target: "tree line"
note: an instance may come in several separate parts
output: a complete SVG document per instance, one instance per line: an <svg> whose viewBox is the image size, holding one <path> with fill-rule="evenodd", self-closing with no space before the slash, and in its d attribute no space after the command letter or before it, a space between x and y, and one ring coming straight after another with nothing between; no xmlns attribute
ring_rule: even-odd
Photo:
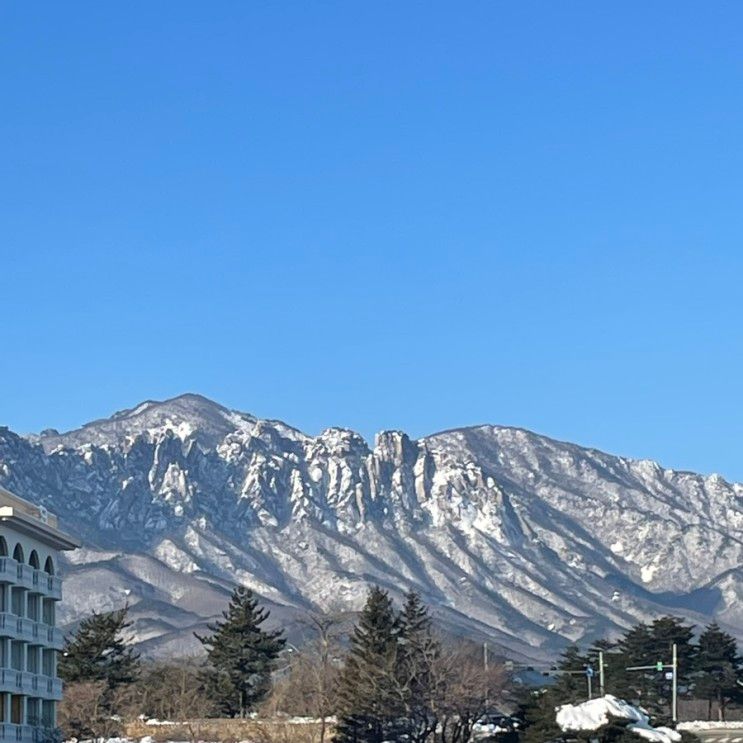
<svg viewBox="0 0 743 743"><path fill-rule="evenodd" d="M58 669L66 684L59 717L66 733L79 739L121 733L121 720L142 715L174 720L214 717L244 717L256 711L310 716L319 720L321 743L331 736L336 743L377 743L399 739L415 743L463 743L470 738L475 721L515 693L502 663L484 664L479 645L437 636L428 610L417 593L410 591L398 610L385 590L373 586L350 634L341 617L309 613L305 620L306 640L300 649L288 644L282 630L266 628L269 613L250 589L238 586L220 620L208 625L208 633L197 635L205 650L205 658L165 662L143 661L126 639L131 623L126 609L89 616L67 641ZM524 743L540 743L556 736L555 708L562 703L583 701L587 698L586 667L598 670L600 652L603 656L606 692L643 706L661 723L670 719L671 679L655 668L638 671L627 668L670 663L672 644L677 645L679 698L705 702L708 720L714 709L722 720L731 703L743 702L743 689L738 682L743 666L735 639L713 622L696 637L694 627L671 615L631 627L618 640L599 640L587 648L567 647L552 674L553 683L522 695L520 706L525 725ZM598 693L598 678L594 678L594 694Z"/></svg>
<svg viewBox="0 0 743 743"><path fill-rule="evenodd" d="M561 704L585 701L587 697L587 680L582 670L589 668L593 671L593 689L597 692L599 653L603 654L606 692L642 706L660 723L670 723L671 713L672 678L666 668L655 667L642 670L626 670L638 666L668 665L671 661L672 647L676 643L678 660L678 694L682 701L700 700L705 704L707 719L711 719L714 706L720 720L724 720L729 704L743 702L743 687L738 683L743 667L735 638L721 629L717 623L711 623L695 638L695 628L676 616L665 616L648 623L637 623L616 640L599 640L584 650L572 645L564 651L556 667L556 683L541 690L529 692L523 703L523 712L527 723L525 743L539 743L559 735L559 730L555 724L555 707Z"/></svg>
<svg viewBox="0 0 743 743"><path fill-rule="evenodd" d="M82 621L76 633L68 638L58 668L65 683L65 697L60 709L60 723L67 734L79 738L108 737L121 732L121 720L143 715L178 720L199 717L243 717L257 710L308 715L319 720L321 743L329 737L329 719L333 719L332 739L337 743L377 743L400 739L416 743L462 743L469 739L473 724L501 696L507 680L502 665L483 666L479 646L463 641L447 641L437 636L428 610L417 593L409 591L401 608L397 610L386 590L373 586L355 625L347 637L340 617L309 614L305 622L310 639L300 649L288 646L282 630L265 628L269 613L249 588L237 587L220 619L208 626L208 634L196 635L206 650L206 659L161 663L144 662L126 639L131 626L127 609L106 613L96 613Z"/></svg>

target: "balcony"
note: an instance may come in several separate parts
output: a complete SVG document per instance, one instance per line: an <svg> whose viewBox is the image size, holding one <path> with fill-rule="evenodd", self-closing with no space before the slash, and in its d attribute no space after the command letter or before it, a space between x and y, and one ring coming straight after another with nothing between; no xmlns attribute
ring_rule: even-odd
<svg viewBox="0 0 743 743"><path fill-rule="evenodd" d="M63 687L62 680L58 678L39 675L37 678L41 681L43 681L43 687L39 686L39 695L44 698L54 699L58 701L62 699Z"/></svg>
<svg viewBox="0 0 743 743"><path fill-rule="evenodd" d="M62 696L62 679L5 668L0 668L0 691L31 696L39 698L60 700Z"/></svg>
<svg viewBox="0 0 743 743"><path fill-rule="evenodd" d="M64 637L62 632L58 628L40 623L33 623L31 643L41 645L52 648L56 650L62 650L64 643Z"/></svg>
<svg viewBox="0 0 743 743"><path fill-rule="evenodd" d="M16 579L15 584L31 590L34 588L34 568L28 565L16 562Z"/></svg>
<svg viewBox="0 0 743 743"><path fill-rule="evenodd" d="M32 620L6 612L0 612L0 636L11 637L9 638L20 640L32 641L34 632L33 628L34 624Z"/></svg>
<svg viewBox="0 0 743 743"><path fill-rule="evenodd" d="M16 561L8 557L0 557L0 582L15 583L17 579L17 565Z"/></svg>
<svg viewBox="0 0 743 743"><path fill-rule="evenodd" d="M62 592L62 582L59 577L49 574L41 570L33 570L33 587L31 590L35 593L40 593L57 600L61 600Z"/></svg>
<svg viewBox="0 0 743 743"><path fill-rule="evenodd" d="M61 679L38 674L27 673L23 673L23 689L31 696L49 699L61 700L62 696L62 683Z"/></svg>
<svg viewBox="0 0 743 743"><path fill-rule="evenodd" d="M4 743L8 742L19 743L34 743L37 739L37 735L39 728L29 725L18 725L10 723L0 723L0 740Z"/></svg>
<svg viewBox="0 0 743 743"><path fill-rule="evenodd" d="M9 583L23 587L34 593L38 593L57 600L61 600L62 583L60 578L25 564L20 563L9 557L0 557L0 582Z"/></svg>
<svg viewBox="0 0 743 743"><path fill-rule="evenodd" d="M64 642L63 634L58 628L34 621L28 618L5 612L0 612L0 637L9 637L16 640L22 640L34 645L40 645L58 650L62 649Z"/></svg>

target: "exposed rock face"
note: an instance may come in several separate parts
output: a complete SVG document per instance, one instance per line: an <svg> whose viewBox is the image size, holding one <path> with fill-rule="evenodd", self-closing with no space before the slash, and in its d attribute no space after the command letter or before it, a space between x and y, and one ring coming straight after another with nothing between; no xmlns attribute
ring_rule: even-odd
<svg viewBox="0 0 743 743"><path fill-rule="evenodd" d="M164 402L148 402L63 435L53 430L25 438L0 428L0 484L55 511L87 547L70 556L63 620L73 621L92 609L131 603L143 649L153 653L193 652L192 630L220 611L234 580L250 585L272 603L277 618L286 619L310 608L358 609L369 582L376 582L399 594L411 585L419 589L444 625L497 642L514 653L534 658L550 656L566 641L621 627L659 612L676 611L700 621L713 614L739 634L743 628L743 612L737 608L743 555L743 487L718 478L665 470L653 462L626 460L508 427L485 426L444 432L415 441L399 431L379 433L372 450L355 432L332 428L313 438L280 422L262 420L224 408L195 394Z"/></svg>

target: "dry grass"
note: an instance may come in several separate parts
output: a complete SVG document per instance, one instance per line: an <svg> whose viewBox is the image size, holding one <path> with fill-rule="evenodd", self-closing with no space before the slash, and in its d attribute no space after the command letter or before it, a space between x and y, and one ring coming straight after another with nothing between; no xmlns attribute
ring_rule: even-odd
<svg viewBox="0 0 743 743"><path fill-rule="evenodd" d="M250 743L320 743L320 724L315 722L298 722L281 718L263 719L202 719L180 722L173 725L146 725L142 720L128 724L125 729L126 736L132 738L150 736L159 743L167 741L215 741L221 743L237 743L241 741L250 741ZM325 741L329 741L332 735L332 731L329 725L326 729Z"/></svg>

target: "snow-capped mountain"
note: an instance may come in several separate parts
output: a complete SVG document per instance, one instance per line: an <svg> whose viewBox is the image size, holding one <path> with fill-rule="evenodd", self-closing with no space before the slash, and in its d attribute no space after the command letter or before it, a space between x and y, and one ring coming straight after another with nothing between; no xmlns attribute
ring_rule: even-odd
<svg viewBox="0 0 743 743"><path fill-rule="evenodd" d="M70 623L92 610L130 604L143 650L153 654L196 652L192 632L221 611L234 581L253 587L269 603L277 620L288 622L310 609L355 610L362 604L368 583L376 582L398 595L412 585L423 594L444 627L497 643L513 656L549 658L568 640L579 641L663 612L675 612L700 622L712 616L743 636L743 612L737 599L743 594L743 486L720 479L664 469L654 462L616 457L514 428L487 425L446 431L416 441L397 431L380 432L372 448L353 431L330 428L314 438L284 424L227 409L195 394L163 402L148 402L64 434L53 431L25 437L0 428L0 485L59 514L64 526L83 540L85 547L69 556L61 618Z"/></svg>

